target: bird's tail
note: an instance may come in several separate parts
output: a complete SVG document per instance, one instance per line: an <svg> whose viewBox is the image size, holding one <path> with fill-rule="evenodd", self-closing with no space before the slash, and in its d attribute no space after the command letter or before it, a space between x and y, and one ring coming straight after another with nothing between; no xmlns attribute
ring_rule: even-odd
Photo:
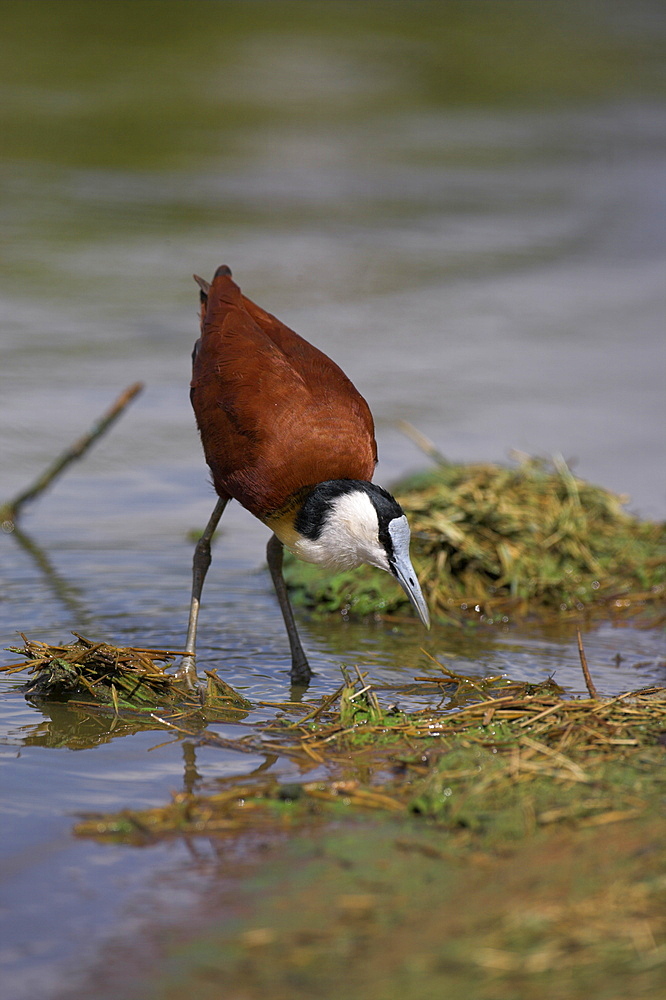
<svg viewBox="0 0 666 1000"><path fill-rule="evenodd" d="M211 283L202 278L194 273L193 277L200 290L200 322L202 326L206 315L208 303L208 299L211 287ZM226 265L222 265L216 269L213 281L220 276L232 277L231 269Z"/></svg>

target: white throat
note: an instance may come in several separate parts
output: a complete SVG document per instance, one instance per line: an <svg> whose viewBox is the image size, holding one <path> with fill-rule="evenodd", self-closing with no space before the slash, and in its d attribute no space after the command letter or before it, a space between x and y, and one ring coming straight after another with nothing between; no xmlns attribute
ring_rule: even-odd
<svg viewBox="0 0 666 1000"><path fill-rule="evenodd" d="M368 563L386 571L390 569L386 553L379 539L379 528L377 512L367 493L360 490L342 494L334 499L318 539L314 540L300 536L291 547L295 554L305 561L320 564L337 569L353 569L364 563Z"/></svg>

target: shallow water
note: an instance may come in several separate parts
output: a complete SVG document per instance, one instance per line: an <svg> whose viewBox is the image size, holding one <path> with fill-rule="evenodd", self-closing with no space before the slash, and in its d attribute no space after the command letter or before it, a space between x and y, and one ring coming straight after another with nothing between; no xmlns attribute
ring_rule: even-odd
<svg viewBox="0 0 666 1000"><path fill-rule="evenodd" d="M24 487L132 381L144 380L147 388L114 430L22 518L29 545L1 535L0 647L14 644L21 630L38 639L67 642L71 630L116 643L178 648L183 643L191 560L187 531L203 526L214 503L187 399L189 353L196 334L196 288L189 277L228 262L246 292L336 358L367 397L376 416L382 483L426 463L394 424L402 417L417 425L451 459L504 461L511 449L572 459L579 475L631 496L630 507L645 516L664 517L663 420L666 108L657 78L665 23L658 4L621 5L601 23L571 7L561 44L578 39L570 67L522 65L523 46L509 20L494 12L497 52L513 53L515 70L494 58L471 14L422 3L409 25L395 23L397 5L312 5L298 22L280 17L280 4L253 4L254 22L240 4L225 4L227 24L212 18L202 39L185 4L163 3L161 24L150 23L152 5L117 3L101 35L94 4L4 4L3 111L7 149L0 169L6 261L0 280L0 437L3 500ZM11 998L47 996L62 983L84 934L90 951L144 899L157 899L161 871L186 863L187 849L179 843L140 851L75 842L69 834L76 811L157 804L188 780L179 743L160 747L163 731L116 738L85 732L79 751L62 715L44 716L4 677L1 690L6 916L2 956ZM337 622L300 624L317 675L308 694L315 698L337 687L340 664L361 664L378 684L397 684L432 668L420 648L473 677L496 672L535 682L551 675L571 693L584 690L571 629L458 632ZM280 700L288 694L286 639L263 564L266 531L234 505L226 511L203 601L200 659L253 699ZM600 690L609 694L665 679L661 635L603 624L584 635L588 659ZM200 747L196 764L201 781L241 773L263 762ZM463 45L473 83L449 82L437 45L457 65L449 35ZM539 24L524 27L539 51ZM40 11L30 24L16 10ZM267 717L259 708L243 726ZM199 884L189 861L190 892Z"/></svg>

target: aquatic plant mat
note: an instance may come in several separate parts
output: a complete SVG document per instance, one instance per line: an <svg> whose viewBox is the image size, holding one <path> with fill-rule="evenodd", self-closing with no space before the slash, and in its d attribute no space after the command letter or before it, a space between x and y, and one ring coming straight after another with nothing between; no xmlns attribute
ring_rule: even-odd
<svg viewBox="0 0 666 1000"><path fill-rule="evenodd" d="M166 668L174 666L174 658L185 654L179 651L116 646L105 642L94 642L75 632L75 640L67 644L57 645L30 639L22 634L23 646L9 648L26 659L0 668L1 674L31 674L23 689L27 698L40 704L66 702L68 706L92 710L128 719L163 722L196 714L210 721L219 717L245 715L251 704L212 671L206 671L206 686L195 692ZM166 709L167 715L156 719L154 713L157 708Z"/></svg>
<svg viewBox="0 0 666 1000"><path fill-rule="evenodd" d="M364 675L345 675L340 689L317 704L275 704L275 718L254 737L238 739L236 748L262 753L279 775L279 760L300 768L301 780L284 783L259 768L243 777L212 782L204 794L179 793L161 808L82 816L73 831L80 837L145 846L164 838L212 838L229 900L207 899L176 926L159 928L149 981L113 982L123 996L178 997L185 990L207 1000L221 994L250 1000L325 997L329 1000L425 1000L467 996L487 1000L611 999L661 996L666 978L666 839L663 835L666 787L666 688L650 688L609 698L568 698L551 682L533 686L492 678L477 682L442 668L440 675L418 676L410 685L374 690ZM414 690L431 694L433 707L406 714L392 703ZM217 744L215 732L183 732L174 734L189 746ZM151 924L131 973L145 969L144 950L156 928Z"/></svg>
<svg viewBox="0 0 666 1000"><path fill-rule="evenodd" d="M472 618L493 622L525 617L579 617L595 613L610 617L642 614L654 622L664 616L666 593L666 525L639 520L624 510L625 499L575 477L562 459L551 463L523 456L517 468L487 464L460 465L441 462L436 468L394 485L393 491L406 512L412 528L414 563L433 619L448 622ZM317 614L392 615L408 612L407 598L386 573L367 567L334 575L291 558L285 567L294 600Z"/></svg>
<svg viewBox="0 0 666 1000"><path fill-rule="evenodd" d="M417 814L437 820L451 830L474 830L485 838L501 828L506 834L522 836L526 822L533 828L564 820L595 826L635 816L645 805L633 778L624 785L624 774L664 761L666 734L666 688L650 688L608 699L566 699L551 681L539 685L513 684L497 678L479 682L444 671L441 678L419 677L406 690L431 688L440 707L406 714L394 706L383 708L365 677L347 678L339 690L316 706L299 703L276 705L277 719L260 727L258 736L223 741L214 731L189 731L185 723L175 728L178 738L297 762L305 776L310 769L326 770L326 778L286 785L265 776L233 783L210 795L178 795L166 807L91 819L78 825L77 833L135 841L176 834L209 834L272 822L289 824L322 813L324 806L378 810L399 814ZM506 813L511 804L520 804L520 820ZM469 703L450 709L462 693Z"/></svg>

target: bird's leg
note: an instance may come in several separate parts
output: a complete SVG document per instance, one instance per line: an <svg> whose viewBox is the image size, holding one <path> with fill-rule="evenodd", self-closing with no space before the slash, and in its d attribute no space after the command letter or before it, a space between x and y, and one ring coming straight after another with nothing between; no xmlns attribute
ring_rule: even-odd
<svg viewBox="0 0 666 1000"><path fill-rule="evenodd" d="M191 687L195 687L197 678L195 659L196 637L201 595L205 578L211 561L211 540L223 512L229 499L219 499L195 548L193 560L193 579L187 638L185 648L186 654L183 658L177 675L180 679L184 679Z"/></svg>
<svg viewBox="0 0 666 1000"><path fill-rule="evenodd" d="M282 571L283 555L283 544L274 533L267 544L267 560L273 583L285 624L289 640L292 659L291 678L292 684L308 684L312 676L312 672L310 668L299 638Z"/></svg>

